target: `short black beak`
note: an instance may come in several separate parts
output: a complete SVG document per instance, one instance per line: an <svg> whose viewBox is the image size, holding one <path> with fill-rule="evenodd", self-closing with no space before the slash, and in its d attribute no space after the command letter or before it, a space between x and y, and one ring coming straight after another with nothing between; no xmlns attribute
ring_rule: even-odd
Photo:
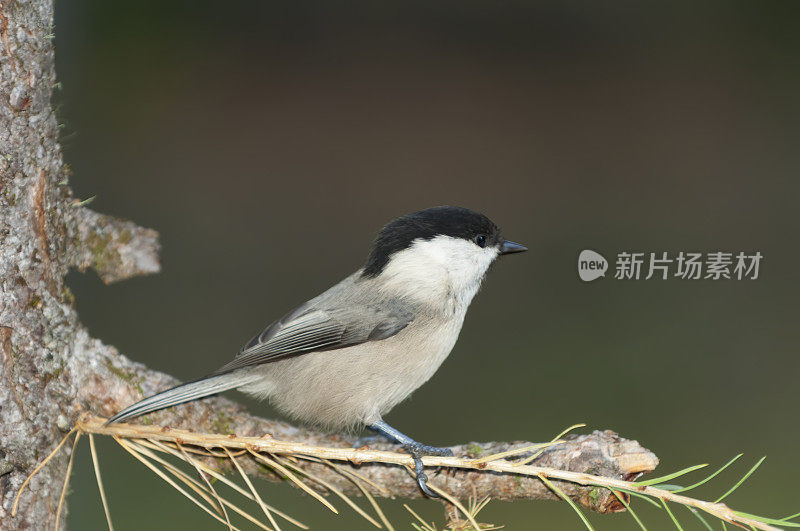
<svg viewBox="0 0 800 531"><path fill-rule="evenodd" d="M502 255L523 252L528 250L527 247L517 243L505 240L503 240L499 248L501 256Z"/></svg>

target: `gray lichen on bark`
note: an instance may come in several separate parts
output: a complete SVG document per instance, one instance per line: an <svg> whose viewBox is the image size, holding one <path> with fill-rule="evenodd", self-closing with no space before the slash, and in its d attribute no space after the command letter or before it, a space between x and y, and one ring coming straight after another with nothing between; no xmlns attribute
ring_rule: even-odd
<svg viewBox="0 0 800 531"><path fill-rule="evenodd" d="M58 138L58 126L50 102L55 79L53 56L53 4L52 0L4 1L0 2L0 283L0 529L52 528L70 449L60 452L32 481L21 498L18 516L10 517L13 500L27 475L53 449L83 410L107 416L145 396L176 383L174 379L127 359L110 346L90 337L78 318L70 292L64 280L69 267L94 268L105 283L159 271L157 233L128 222L92 212L76 201L69 187ZM153 415L154 421L198 431L232 430L241 435L265 433L314 444L351 444L349 439L248 416L240 406L224 398L214 398ZM637 443L599 432L545 452L542 463L582 470L592 467L599 473L618 476L628 475L621 456L645 452ZM552 497L537 481L477 472L465 472L446 477L442 485L457 492L492 494L499 498ZM366 465L361 471L392 487L395 496L419 496L419 491L402 468ZM564 489L583 504L597 510L609 510L608 496L590 496L587 490L565 485ZM325 478L347 492L358 494L357 489L348 481L333 473ZM506 449L507 443L456 447L458 451Z"/></svg>

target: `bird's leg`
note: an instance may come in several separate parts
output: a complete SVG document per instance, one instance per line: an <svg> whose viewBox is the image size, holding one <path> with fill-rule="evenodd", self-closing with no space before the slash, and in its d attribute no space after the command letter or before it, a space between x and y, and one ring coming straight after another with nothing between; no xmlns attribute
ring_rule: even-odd
<svg viewBox="0 0 800 531"><path fill-rule="evenodd" d="M428 476L424 473L423 463L421 458L426 455L447 456L452 456L453 453L451 449L425 445L418 442L380 420L368 426L369 429L401 445L404 449L410 453L414 461L414 468L417 482L421 490L428 496L434 498L440 497L430 489L427 485Z"/></svg>

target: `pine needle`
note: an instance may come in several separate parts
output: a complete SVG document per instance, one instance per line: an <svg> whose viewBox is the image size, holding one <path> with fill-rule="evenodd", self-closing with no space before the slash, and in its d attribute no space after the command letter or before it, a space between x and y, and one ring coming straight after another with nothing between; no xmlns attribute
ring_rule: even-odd
<svg viewBox="0 0 800 531"><path fill-rule="evenodd" d="M266 531L273 531L272 529L236 505L221 496L218 496L218 499L226 506L231 509L238 514L251 522L262 529Z"/></svg>
<svg viewBox="0 0 800 531"><path fill-rule="evenodd" d="M78 431L73 442L72 451L69 458L63 486L62 489L58 505L54 525L54 529L57 531L59 526L60 516L68 487L69 482L77 446L79 440L82 432Z"/></svg>
<svg viewBox="0 0 800 531"><path fill-rule="evenodd" d="M220 518L223 514L223 510L217 506L210 492L197 481L182 470L171 463L161 458L148 449L139 444L139 441L129 440L128 442L129 448L137 453L144 458L148 458L156 463L161 465L164 469L203 499L216 513Z"/></svg>
<svg viewBox="0 0 800 531"><path fill-rule="evenodd" d="M356 477L360 480L371 486L380 492L385 496L390 496L391 494L387 489L354 470L349 469L327 459L319 459L308 456L303 456L304 459L327 464L337 470L337 471L352 475Z"/></svg>
<svg viewBox="0 0 800 531"><path fill-rule="evenodd" d="M486 496L479 501L474 497L470 497L468 500L468 505L467 509L472 516L477 521L478 514L486 507L491 500L490 496ZM490 531L502 529L505 526L497 526L493 524L478 524L482 526L479 531Z"/></svg>
<svg viewBox="0 0 800 531"><path fill-rule="evenodd" d="M266 531L273 531L273 530L257 519L236 505L230 502L224 498L221 498L222 502L229 508L240 515L248 520Z"/></svg>
<svg viewBox="0 0 800 531"><path fill-rule="evenodd" d="M370 503L378 516L386 527L388 531L394 531L393 527L375 499L361 481L361 476L342 467L338 467L334 468L342 475L346 477L358 487ZM327 462L328 465L333 463Z"/></svg>
<svg viewBox="0 0 800 531"><path fill-rule="evenodd" d="M227 522L182 488L157 467L121 439L115 436L114 439L126 450L138 460L171 486L215 519L221 523L227 525ZM234 530L239 531L237 527L233 527Z"/></svg>
<svg viewBox="0 0 800 531"><path fill-rule="evenodd" d="M190 449L179 444L171 445L164 444L159 441L148 439L137 439L137 443L152 450L171 455L187 462L209 474L212 472L222 473L220 471L209 466L196 459L192 458L190 454L201 455L206 455L198 452L191 452ZM226 458L226 456L221 456L221 458Z"/></svg>
<svg viewBox="0 0 800 531"><path fill-rule="evenodd" d="M646 527L632 508L629 503L625 502L624 496L622 496L616 491L612 489L609 489L612 493L625 507L628 513L632 516L635 521L643 531L647 531Z"/></svg>
<svg viewBox="0 0 800 531"><path fill-rule="evenodd" d="M435 527L434 527L427 522L419 515L414 511L406 504L403 504L404 508L415 518L422 524L422 528L413 523L411 524L417 529L421 529L425 531L436 531Z"/></svg>
<svg viewBox="0 0 800 531"><path fill-rule="evenodd" d="M758 516L743 512L739 511L734 511L736 515L746 518L748 518L769 524L796 528L800 528L800 523L792 522L788 522L784 520Z"/></svg>
<svg viewBox="0 0 800 531"><path fill-rule="evenodd" d="M428 487L437 494L438 494L453 505L466 516L471 525L474 527L475 531L480 531L481 529L479 525L472 515L463 506L457 499L448 493L429 482Z"/></svg>
<svg viewBox="0 0 800 531"><path fill-rule="evenodd" d="M266 531L274 531L274 530L219 494L211 486L210 490L204 489L201 484L170 463L162 460L148 452L147 455L161 463L165 468L177 478L186 484L205 499L210 505L215 506L209 494L213 494L215 498L225 506L251 522ZM226 524L228 520L227 511L223 506L217 512L226 517ZM253 500L252 496L245 492L247 495L251 496L249 499ZM235 530L235 527L231 525Z"/></svg>
<svg viewBox="0 0 800 531"><path fill-rule="evenodd" d="M580 518L585 525L590 531L595 531L584 514L577 506L571 498L570 498L554 484L547 479L543 474L539 474L538 476L545 485L568 503Z"/></svg>
<svg viewBox="0 0 800 531"><path fill-rule="evenodd" d="M21 495L30 481L52 458L64 444L67 440L78 428L77 424L73 429L68 432L55 448L28 476L23 482L18 492L13 505L11 515L16 517L16 512Z"/></svg>
<svg viewBox="0 0 800 531"><path fill-rule="evenodd" d="M666 511L676 527L679 531L683 531L683 529L678 521L672 512L669 508L665 500L661 499L661 503L663 507Z"/></svg>
<svg viewBox="0 0 800 531"><path fill-rule="evenodd" d="M251 522L266 531L273 531L273 530L236 505L219 495L215 492L216 498L223 504ZM159 461L164 463L168 470L182 481L193 484L193 487L203 488L196 481L181 472L176 468L168 463ZM212 469L206 468L206 473L215 478L214 474L218 474L222 482L227 482L238 490L240 487ZM170 447L167 452L159 447L159 451L172 454L179 458L183 457ZM254 501L251 494L241 489L241 494ZM283 515L278 510L271 508L276 514ZM193 460L194 463L202 467L202 464ZM300 525L298 526L308 530L308 528ZM141 439L139 443L145 443ZM223 509L222 512L228 512ZM285 517L290 521L292 519Z"/></svg>
<svg viewBox="0 0 800 531"><path fill-rule="evenodd" d="M708 466L707 464L702 464L685 468L681 470L664 476L658 477L644 481L636 482L639 485L647 486L651 485L655 485L666 482L676 478L687 474L691 472Z"/></svg>
<svg viewBox="0 0 800 531"><path fill-rule="evenodd" d="M369 515L349 497L344 494L338 489L326 481L306 470L292 463L287 460L276 457L276 459L286 466L291 468L300 474L302 474L323 487L340 498L355 511L372 525L378 528L382 528L379 522L378 522Z"/></svg>
<svg viewBox="0 0 800 531"><path fill-rule="evenodd" d="M586 427L586 423L580 423L571 426L565 429L549 442L555 443L569 432L582 427ZM521 465L526 465L528 464L537 458L543 453L545 449L541 449L540 451L527 458L519 463Z"/></svg>
<svg viewBox="0 0 800 531"><path fill-rule="evenodd" d="M253 501L256 501L251 493L243 489L238 485L226 477L220 472L201 463L193 459L192 462L203 468L205 472L215 479L223 483L243 496ZM288 522L302 529L310 529L306 525L298 521L272 506L265 503L266 506L274 513L284 519ZM161 444L159 441L149 440L154 446L159 446L161 451L174 455L177 457L181 457L176 450L169 446ZM222 497L223 502L230 508L234 507ZM226 458L225 454L220 457ZM233 509L238 512L237 508Z"/></svg>
<svg viewBox="0 0 800 531"><path fill-rule="evenodd" d="M138 441L129 440L128 443L134 450L160 464L169 472L193 491L202 498L222 517L223 511L216 505L211 493L196 480L179 468L155 454L147 448L142 446Z"/></svg>
<svg viewBox="0 0 800 531"><path fill-rule="evenodd" d="M338 514L338 510L320 495L297 478L293 473L277 462L265 456L254 451L248 447L250 453L265 464L280 472L300 488L313 497L333 512L333 513Z"/></svg>
<svg viewBox="0 0 800 531"><path fill-rule="evenodd" d="M359 487L370 502L381 520L388 530L393 531L393 527L386 517L374 498L363 485L362 482L373 487L385 496L390 496L391 494L388 490L366 477L353 470L349 469L329 460L317 458L309 456L303 456L303 459L314 462L324 464L332 468L337 472L350 480Z"/></svg>
<svg viewBox="0 0 800 531"><path fill-rule="evenodd" d="M359 488L372 506L381 521L385 526L388 531L394 531L394 528L380 507L380 506L370 492L365 488L361 482L357 480L355 476L351 478L354 482Z"/></svg>
<svg viewBox="0 0 800 531"><path fill-rule="evenodd" d="M511 456L528 452L534 450L547 448L557 444L561 444L565 441L552 441L545 443L541 443L514 449L489 455L472 461L472 464L477 465L505 458ZM538 457L539 453L532 457Z"/></svg>
<svg viewBox="0 0 800 531"><path fill-rule="evenodd" d="M247 475L241 467L236 459L228 449L224 447L224 451L228 454L229 458L233 463L235 467L238 471L264 513L267 517L271 524L275 527L276 531L281 531L273 516L263 501Z"/></svg>
<svg viewBox="0 0 800 531"><path fill-rule="evenodd" d="M229 528L229 531L232 531L232 525L228 513L222 500L218 493L208 478L206 473L202 469L196 461L190 458L180 445L176 443L183 456L185 461L193 465L198 474L205 483L209 491L213 493L222 512Z"/></svg>
<svg viewBox="0 0 800 531"><path fill-rule="evenodd" d="M485 496L481 501L477 501L473 498L470 499L469 508L470 512L476 517L488 504L491 501L491 497Z"/></svg>
<svg viewBox="0 0 800 531"><path fill-rule="evenodd" d="M729 495L733 492L747 480L763 462L767 458L764 455L739 481L724 494L713 503L719 503L723 500Z"/></svg>
<svg viewBox="0 0 800 531"><path fill-rule="evenodd" d="M700 513L700 512L693 507L687 506L687 508L701 523L708 531L713 531L712 527L707 522Z"/></svg>
<svg viewBox="0 0 800 531"><path fill-rule="evenodd" d="M210 457L220 458L224 459L227 458L227 455L223 453L217 453L212 451L208 449L203 449L192 447L184 447L184 450L188 453ZM169 441L164 441L160 443L172 448L176 448L177 443L167 442ZM238 457L247 453L245 450L240 450L233 452L234 457ZM151 442L157 442L153 439L146 439Z"/></svg>
<svg viewBox="0 0 800 531"><path fill-rule="evenodd" d="M797 513L780 519L780 520L785 522L786 521L792 520L796 518L800 517L800 513Z"/></svg>
<svg viewBox="0 0 800 531"><path fill-rule="evenodd" d="M114 531L106 496L103 485L99 465L93 434L89 433L88 435L89 439L91 455L97 483L109 531Z"/></svg>
<svg viewBox="0 0 800 531"><path fill-rule="evenodd" d="M660 504L654 500L652 498L635 491L622 488L618 487L614 487L615 489L626 493L636 497L652 505L658 509L662 509L661 508Z"/></svg>
<svg viewBox="0 0 800 531"><path fill-rule="evenodd" d="M718 475L743 455L744 454L740 453L729 461L724 465L712 474L708 476L704 479L698 482L687 487L683 487L672 491L672 492L676 493L688 491L700 486L706 483Z"/></svg>

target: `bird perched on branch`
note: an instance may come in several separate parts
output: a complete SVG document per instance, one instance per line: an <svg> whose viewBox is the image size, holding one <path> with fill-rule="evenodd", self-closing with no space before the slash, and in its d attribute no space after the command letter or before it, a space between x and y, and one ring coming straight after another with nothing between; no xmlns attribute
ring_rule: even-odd
<svg viewBox="0 0 800 531"><path fill-rule="evenodd" d="M257 398L268 398L280 410L300 421L335 430L364 426L401 445L413 456L418 485L428 496L437 496L428 488L421 457L425 455L451 455L447 449L423 445L385 423L381 417L430 378L450 352L457 340L469 305L491 265L499 256L528 250L523 246L504 239L496 225L482 214L464 208L443 206L412 213L391 221L379 233L362 268L318 296L297 307L250 340L232 361L204 378L178 386L145 399L116 414L107 423L118 422L150 412L236 388Z"/></svg>

